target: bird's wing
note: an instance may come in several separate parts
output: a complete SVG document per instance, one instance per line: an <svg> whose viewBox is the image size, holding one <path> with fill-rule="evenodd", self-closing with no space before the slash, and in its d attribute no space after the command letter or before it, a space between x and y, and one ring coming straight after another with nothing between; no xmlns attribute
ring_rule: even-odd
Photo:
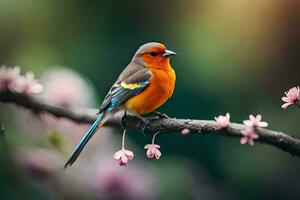
<svg viewBox="0 0 300 200"><path fill-rule="evenodd" d="M106 110L110 111L112 110L127 100L136 95L140 93L149 83L152 76L152 72L143 66L132 63L125 68L115 83L111 88L109 92L106 96L100 108L99 113L100 113Z"/></svg>

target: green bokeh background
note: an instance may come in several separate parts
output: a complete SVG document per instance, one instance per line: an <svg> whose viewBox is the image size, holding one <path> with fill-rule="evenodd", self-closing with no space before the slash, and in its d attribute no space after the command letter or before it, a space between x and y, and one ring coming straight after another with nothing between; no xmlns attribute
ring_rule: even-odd
<svg viewBox="0 0 300 200"><path fill-rule="evenodd" d="M296 107L291 107L286 110L281 109L281 98L287 89L299 85L300 61L300 2L291 0L283 1L270 0L236 1L231 0L217 1L206 0L170 1L117 1L25 0L0 0L0 63L11 65L20 65L23 71L32 70L38 76L53 66L65 66L74 69L89 79L96 89L98 106L118 75L128 63L136 50L141 44L151 41L163 42L170 50L176 51L178 55L172 59L172 65L177 74L177 83L174 95L160 110L171 116L182 118L213 119L214 116L230 112L232 121L240 122L251 113L261 113L272 129L294 134L300 138L299 111ZM298 199L300 194L300 160L269 145L257 144L251 147L239 145L239 140L217 136L193 136L183 137L179 135L160 135L159 143L163 146L164 159L181 157L191 160L198 165L216 182L221 183L225 196L220 195L217 199ZM0 192L8 199L15 199L14 193L29 193L29 199L40 199L40 194L27 192L26 181L20 178L21 184L9 183L11 178L4 171L0 178ZM190 195L169 184L173 181L162 181L160 187L160 199L194 199L195 195ZM176 182L185 176L185 168L183 163L162 164L156 163L163 173L171 173L165 178ZM140 134L129 134L136 143L145 142ZM196 180L198 173L190 173ZM195 191L201 186L192 185ZM201 193L196 195L201 200ZM48 196L49 200L57 197Z"/></svg>

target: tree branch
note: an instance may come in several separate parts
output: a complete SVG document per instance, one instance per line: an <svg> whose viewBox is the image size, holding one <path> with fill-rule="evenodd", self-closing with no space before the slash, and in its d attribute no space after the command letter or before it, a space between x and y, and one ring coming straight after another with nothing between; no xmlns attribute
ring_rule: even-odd
<svg viewBox="0 0 300 200"><path fill-rule="evenodd" d="M216 122L211 120L202 120L180 119L169 118L167 119L159 119L151 120L147 130L153 132L179 132L185 129L189 129L191 133L206 134L211 134L234 137L242 137L241 131L244 129L244 125L235 123L230 123L229 127L225 129L218 128ZM78 123L93 123L96 118L96 115L77 112L53 106L40 100L28 97L18 95L8 92L0 93L0 102L13 103L27 108L38 114L46 112L58 117L64 117ZM261 128L257 128L256 132L260 137L255 141L271 145L298 157L300 157L300 140L281 132ZM122 128L120 117L115 117L107 120L106 126ZM130 118L126 121L125 128L128 129L136 129L139 122L139 120L135 118Z"/></svg>

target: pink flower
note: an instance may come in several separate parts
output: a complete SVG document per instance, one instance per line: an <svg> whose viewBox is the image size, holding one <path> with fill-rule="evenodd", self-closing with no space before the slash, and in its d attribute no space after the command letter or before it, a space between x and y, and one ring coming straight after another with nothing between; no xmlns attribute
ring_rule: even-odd
<svg viewBox="0 0 300 200"><path fill-rule="evenodd" d="M150 159L154 158L155 155L156 159L160 159L161 155L161 152L159 150L160 146L154 143L155 141L155 137L160 133L158 132L154 134L152 140L152 144L148 144L143 147L146 149L147 149L146 156ZM189 131L188 128L187 130Z"/></svg>
<svg viewBox="0 0 300 200"><path fill-rule="evenodd" d="M268 123L264 121L261 121L262 117L259 113L255 118L252 114L250 115L249 116L249 120L244 120L243 123L247 126L253 127L251 126L260 127L267 127L268 125Z"/></svg>
<svg viewBox="0 0 300 200"><path fill-rule="evenodd" d="M117 160L119 161L119 165L121 166L125 166L128 162L128 161L133 159L134 155L132 151L128 150L126 150L124 146L125 146L125 141L126 129L123 130L122 145L122 149L115 153L113 157Z"/></svg>
<svg viewBox="0 0 300 200"><path fill-rule="evenodd" d="M91 87L85 79L81 77L81 75L75 71L67 68L58 67L54 67L48 70L42 75L41 80L42 84L44 88L42 95L42 97L46 99L53 104L57 106L64 107L76 107L77 110L79 106L80 107L89 107L95 105L94 100L94 92Z"/></svg>
<svg viewBox="0 0 300 200"><path fill-rule="evenodd" d="M186 128L182 130L181 133L183 135L188 135L190 132L190 130Z"/></svg>
<svg viewBox="0 0 300 200"><path fill-rule="evenodd" d="M217 117L215 117L215 121L216 121L218 126L221 128L226 128L230 123L230 114L228 113L226 113L226 116L220 115Z"/></svg>
<svg viewBox="0 0 300 200"><path fill-rule="evenodd" d="M122 149L115 153L113 157L117 160L119 161L119 165L122 166L126 165L128 162L128 161L133 159L134 155L132 151L128 150L127 150L123 147Z"/></svg>
<svg viewBox="0 0 300 200"><path fill-rule="evenodd" d="M34 74L32 72L28 72L24 75L26 76L20 76L16 81L16 85L15 83L14 89L15 91L24 95L37 94L41 93L43 89L43 87L39 82L38 80L34 78Z"/></svg>
<svg viewBox="0 0 300 200"><path fill-rule="evenodd" d="M154 158L154 155L156 159L160 159L161 155L161 152L159 150L160 146L156 144L148 144L143 147L146 149L147 149L146 156L147 154L147 157L151 159Z"/></svg>
<svg viewBox="0 0 300 200"><path fill-rule="evenodd" d="M243 136L240 140L241 145L242 144L246 144L247 143L252 146L254 144L254 140L260 137L257 135L252 127L246 127L245 129L241 131L241 132Z"/></svg>
<svg viewBox="0 0 300 200"><path fill-rule="evenodd" d="M20 74L20 67L17 66L12 68L12 67L1 66L0 69L0 91L11 90L17 79L19 78Z"/></svg>
<svg viewBox="0 0 300 200"><path fill-rule="evenodd" d="M300 91L299 85L298 87L294 87L292 88L287 92L285 92L285 95L287 96L282 97L282 101L286 102L282 105L282 108L286 109L289 105L295 104L295 103L298 99L299 101Z"/></svg>

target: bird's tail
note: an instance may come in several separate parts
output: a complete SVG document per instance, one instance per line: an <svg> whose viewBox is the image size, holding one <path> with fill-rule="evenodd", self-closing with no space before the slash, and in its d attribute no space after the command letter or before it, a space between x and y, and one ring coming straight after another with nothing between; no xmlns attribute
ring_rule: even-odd
<svg viewBox="0 0 300 200"><path fill-rule="evenodd" d="M64 166L63 170L65 170L67 167L72 165L76 160L84 148L85 146L92 137L96 131L99 126L99 125L103 118L104 113L103 112L99 114L97 119L96 120L90 128L86 133L79 143L76 147L72 154ZM103 124L102 122L101 124Z"/></svg>

